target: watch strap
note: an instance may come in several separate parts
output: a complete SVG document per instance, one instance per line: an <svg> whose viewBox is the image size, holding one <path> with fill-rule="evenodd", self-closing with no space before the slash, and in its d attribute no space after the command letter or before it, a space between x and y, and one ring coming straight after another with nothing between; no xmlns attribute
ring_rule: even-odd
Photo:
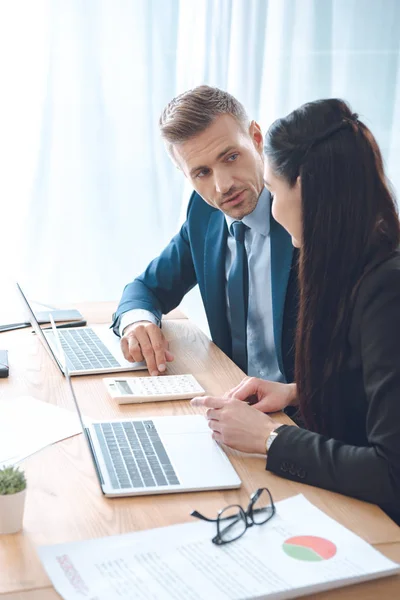
<svg viewBox="0 0 400 600"><path fill-rule="evenodd" d="M280 432L287 427L289 426L285 424L279 426L271 432L266 441L266 453L267 455L269 451L272 444Z"/></svg>

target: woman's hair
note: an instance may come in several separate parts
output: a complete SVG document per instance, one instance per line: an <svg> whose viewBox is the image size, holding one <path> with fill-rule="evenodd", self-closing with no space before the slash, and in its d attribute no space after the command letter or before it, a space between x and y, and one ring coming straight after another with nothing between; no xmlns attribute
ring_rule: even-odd
<svg viewBox="0 0 400 600"><path fill-rule="evenodd" d="M292 187L300 175L301 183L302 225L302 242L299 258L299 284L300 290L298 323L296 337L296 364L295 369L300 411L307 427L328 435L331 407L335 401L334 378L341 370L346 359L348 348L348 335L355 294L362 277L375 261L384 260L398 247L400 239L399 222L395 202L384 173L382 157L376 141L369 129L363 124L344 101L337 99L328 99L308 103L272 124L265 138L265 151L272 170Z"/></svg>

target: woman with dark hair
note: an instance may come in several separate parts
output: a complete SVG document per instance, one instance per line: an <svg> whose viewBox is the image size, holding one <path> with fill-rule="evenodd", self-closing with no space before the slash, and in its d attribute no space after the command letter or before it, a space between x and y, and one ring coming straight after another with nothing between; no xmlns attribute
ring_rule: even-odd
<svg viewBox="0 0 400 600"><path fill-rule="evenodd" d="M267 469L281 476L355 497L378 504L400 524L400 250L400 227L394 199L385 177L381 154L373 135L343 101L336 98L307 103L287 116L274 122L267 133L265 141L265 184L273 196L272 215L292 236L293 245L299 248L299 313L296 336L296 384L284 384L246 378L223 398L208 397L195 399L193 404L206 406L208 419L215 439L239 450L267 454ZM296 418L301 427L281 425L264 413L281 410L291 405L297 407ZM259 403L251 406L245 401L255 394Z"/></svg>

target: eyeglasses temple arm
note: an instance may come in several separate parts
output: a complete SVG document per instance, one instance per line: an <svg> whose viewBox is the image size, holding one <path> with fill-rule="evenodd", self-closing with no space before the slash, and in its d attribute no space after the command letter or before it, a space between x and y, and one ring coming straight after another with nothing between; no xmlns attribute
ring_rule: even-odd
<svg viewBox="0 0 400 600"><path fill-rule="evenodd" d="M217 520L218 519L213 519L205 517L205 516L198 512L199 511L194 510L189 514L193 517L209 522L216 522Z"/></svg>

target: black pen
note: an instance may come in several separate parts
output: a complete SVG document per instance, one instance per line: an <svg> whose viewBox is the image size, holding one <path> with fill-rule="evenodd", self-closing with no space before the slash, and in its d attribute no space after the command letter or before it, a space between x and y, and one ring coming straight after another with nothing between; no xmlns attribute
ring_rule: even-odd
<svg viewBox="0 0 400 600"><path fill-rule="evenodd" d="M69 328L85 326L87 325L87 321L85 320L80 320L82 321L78 321L66 323L57 326L56 325L57 329L65 328ZM40 329L42 329L42 331L46 330L50 330L53 328L51 327L45 327ZM33 329L32 333L36 333Z"/></svg>

